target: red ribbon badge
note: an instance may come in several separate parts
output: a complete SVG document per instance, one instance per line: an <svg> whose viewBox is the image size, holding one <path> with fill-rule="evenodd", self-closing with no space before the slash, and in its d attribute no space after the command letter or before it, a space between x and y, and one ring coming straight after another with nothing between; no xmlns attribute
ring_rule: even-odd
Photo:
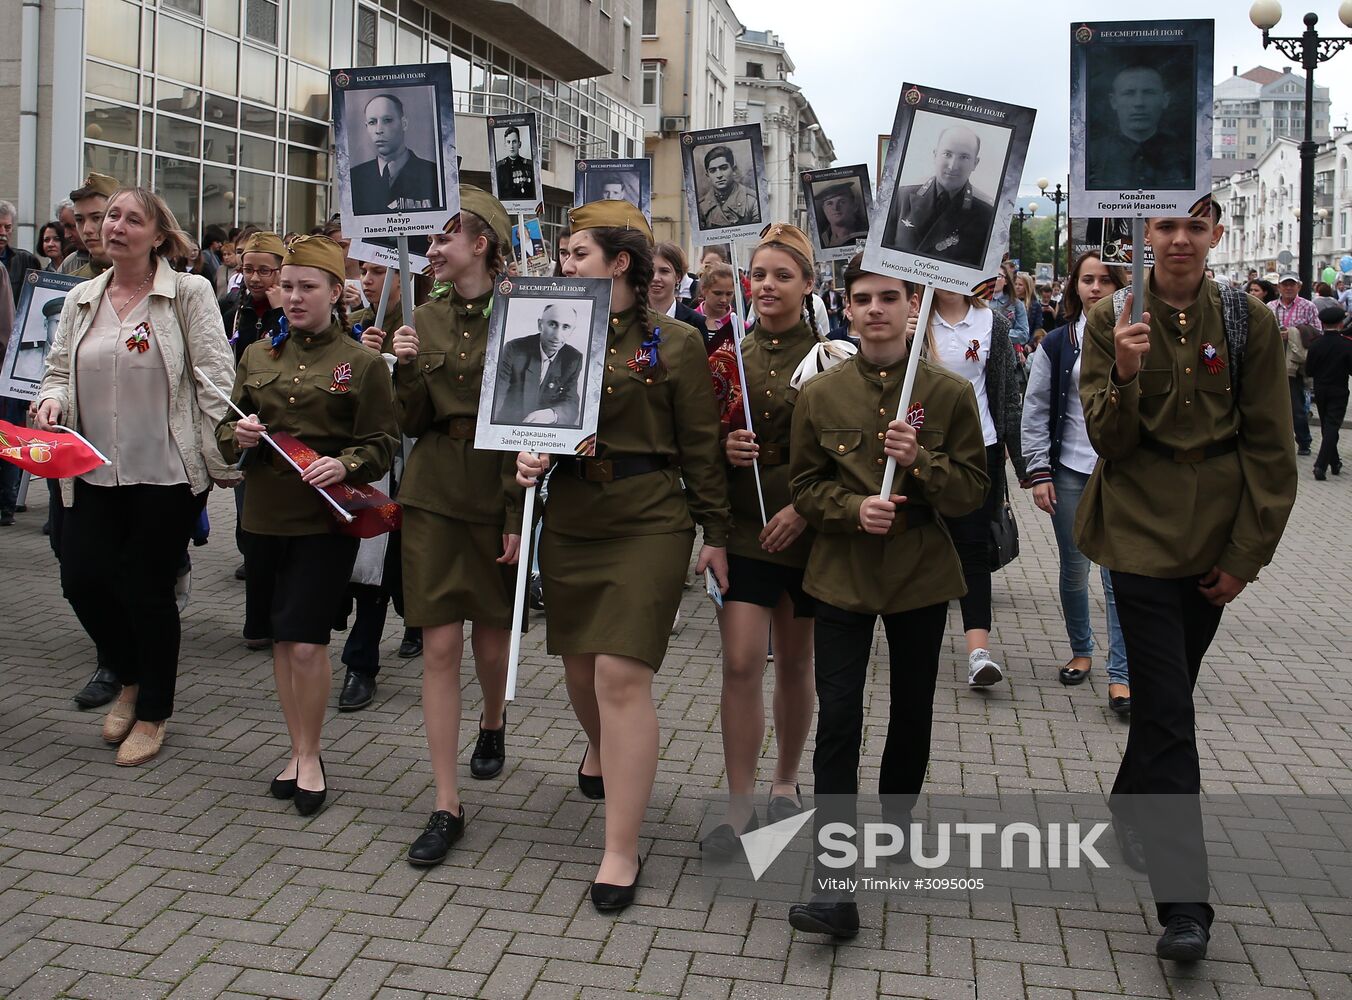
<svg viewBox="0 0 1352 1000"><path fill-rule="evenodd" d="M628 367L635 372L646 371L653 366L652 354L648 349L638 348L633 358L629 359L626 363Z"/></svg>
<svg viewBox="0 0 1352 1000"><path fill-rule="evenodd" d="M908 408L905 415L905 421L917 430L921 429L925 421L925 413L922 402L912 402Z"/></svg>
<svg viewBox="0 0 1352 1000"><path fill-rule="evenodd" d="M125 342L128 352L144 353L150 349L150 333L151 329L148 323L143 321L136 326L133 332Z"/></svg>
<svg viewBox="0 0 1352 1000"><path fill-rule="evenodd" d="M974 338L965 352L965 359L976 362L980 361L979 352L980 342Z"/></svg>
<svg viewBox="0 0 1352 1000"><path fill-rule="evenodd" d="M346 393L349 389L349 384L352 379L352 371L350 363L345 362L336 366L333 371L333 381L330 389L335 392L342 393Z"/></svg>
<svg viewBox="0 0 1352 1000"><path fill-rule="evenodd" d="M1216 347L1211 342L1205 342L1200 349L1200 357L1202 363L1210 374L1215 375L1225 368L1225 361L1219 357Z"/></svg>

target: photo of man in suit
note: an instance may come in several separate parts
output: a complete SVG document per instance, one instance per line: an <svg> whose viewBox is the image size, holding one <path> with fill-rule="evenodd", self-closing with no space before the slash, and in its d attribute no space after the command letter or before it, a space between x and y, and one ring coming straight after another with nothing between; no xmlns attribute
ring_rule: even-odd
<svg viewBox="0 0 1352 1000"><path fill-rule="evenodd" d="M565 341L583 329L582 316L574 305L566 303L546 305L537 322L538 333L507 342L503 347L497 366L493 422L510 424L571 425L578 423L580 413L579 383L583 362L583 354Z"/></svg>
<svg viewBox="0 0 1352 1000"><path fill-rule="evenodd" d="M510 126L505 130L500 148L506 150L507 155L497 162L496 169L499 201L516 201L535 198L534 172L533 161L520 155L522 144L520 130L515 126Z"/></svg>
<svg viewBox="0 0 1352 1000"><path fill-rule="evenodd" d="M1192 188L1194 183L1195 153L1191 137L1177 135L1163 127L1163 119L1171 103L1171 94L1160 71L1152 66L1134 63L1117 70L1107 97L1114 115L1103 119L1099 128L1097 119L1091 119L1086 151L1086 188L1094 190L1179 190Z"/></svg>
<svg viewBox="0 0 1352 1000"><path fill-rule="evenodd" d="M408 146L408 123L402 99L392 93L382 93L368 99L365 105L362 120L377 156L352 167L350 181L354 213L359 216L382 215L394 212L437 211L446 207L440 189L437 163L419 158Z"/></svg>
<svg viewBox="0 0 1352 1000"><path fill-rule="evenodd" d="M883 246L967 266L981 266L994 220L994 204L971 187L970 178L980 161L981 139L973 130L957 124L946 127L940 134L933 150L934 174L922 183L898 187L892 202L882 239Z"/></svg>

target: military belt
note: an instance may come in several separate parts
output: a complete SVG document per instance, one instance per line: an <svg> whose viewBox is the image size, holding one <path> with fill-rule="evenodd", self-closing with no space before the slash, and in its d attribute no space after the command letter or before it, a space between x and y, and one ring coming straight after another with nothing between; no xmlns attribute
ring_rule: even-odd
<svg viewBox="0 0 1352 1000"><path fill-rule="evenodd" d="M559 471L589 482L609 482L667 469L671 463L669 456L652 454L624 456L611 459L565 457L558 460Z"/></svg>
<svg viewBox="0 0 1352 1000"><path fill-rule="evenodd" d="M1139 441L1139 445L1147 450L1180 464L1194 464L1234 452L1238 449L1237 437L1226 441L1218 442L1194 449L1176 449L1152 438L1142 436Z"/></svg>

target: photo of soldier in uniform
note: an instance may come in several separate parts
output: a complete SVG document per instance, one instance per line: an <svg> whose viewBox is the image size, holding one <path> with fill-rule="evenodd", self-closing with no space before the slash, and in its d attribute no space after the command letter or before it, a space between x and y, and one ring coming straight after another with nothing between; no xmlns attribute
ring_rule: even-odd
<svg viewBox="0 0 1352 1000"><path fill-rule="evenodd" d="M537 333L510 340L504 345L497 364L494 419L496 423L576 426L580 411L580 385L590 304L566 301L544 303L536 320Z"/></svg>
<svg viewBox="0 0 1352 1000"><path fill-rule="evenodd" d="M758 123L722 129L712 129L686 133L681 136L687 198L694 228L704 235L720 234L726 238L747 238L755 236L768 219L765 186L759 180L764 174L764 155Z"/></svg>
<svg viewBox="0 0 1352 1000"><path fill-rule="evenodd" d="M601 200L624 200L636 205L651 222L651 160L644 158L581 160L575 164L574 207Z"/></svg>
<svg viewBox="0 0 1352 1000"><path fill-rule="evenodd" d="M458 209L458 161L455 150L454 105L448 64L429 64L335 70L330 74L337 186L345 234L353 238L386 237L438 231Z"/></svg>
<svg viewBox="0 0 1352 1000"><path fill-rule="evenodd" d="M542 200L538 164L535 153L538 149L535 112L519 114L492 116L487 119L490 158L494 164L492 175L493 193L510 213L518 214L534 213Z"/></svg>
<svg viewBox="0 0 1352 1000"><path fill-rule="evenodd" d="M1089 62L1089 99L1093 107L1108 109L1109 113L1091 116L1086 123L1086 186L1089 190L1190 189L1194 186L1196 129L1193 54L1190 46L1158 46L1147 48L1124 47L1106 50L1111 56Z"/></svg>
<svg viewBox="0 0 1352 1000"><path fill-rule="evenodd" d="M18 399L35 400L44 374L46 354L55 335L68 291L84 279L49 271L29 271L25 276L15 313L13 328L0 368L0 395Z"/></svg>
<svg viewBox="0 0 1352 1000"><path fill-rule="evenodd" d="M803 172L800 177L810 222L809 233L819 260L847 259L857 251L857 243L867 238L872 202L868 167L864 164Z"/></svg>
<svg viewBox="0 0 1352 1000"><path fill-rule="evenodd" d="M1009 143L1009 131L998 126L949 118L929 112L917 112L904 152L900 182L893 197L882 238L885 247L977 268L984 260L995 217L994 201Z"/></svg>

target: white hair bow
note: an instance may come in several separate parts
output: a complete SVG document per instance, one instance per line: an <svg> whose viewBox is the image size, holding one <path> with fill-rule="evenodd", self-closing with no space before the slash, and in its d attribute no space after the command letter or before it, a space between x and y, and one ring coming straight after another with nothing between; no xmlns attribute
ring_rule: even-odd
<svg viewBox="0 0 1352 1000"><path fill-rule="evenodd" d="M798 366L790 380L790 388L797 390L808 380L857 354L857 347L848 340L827 340L820 342L809 352Z"/></svg>

